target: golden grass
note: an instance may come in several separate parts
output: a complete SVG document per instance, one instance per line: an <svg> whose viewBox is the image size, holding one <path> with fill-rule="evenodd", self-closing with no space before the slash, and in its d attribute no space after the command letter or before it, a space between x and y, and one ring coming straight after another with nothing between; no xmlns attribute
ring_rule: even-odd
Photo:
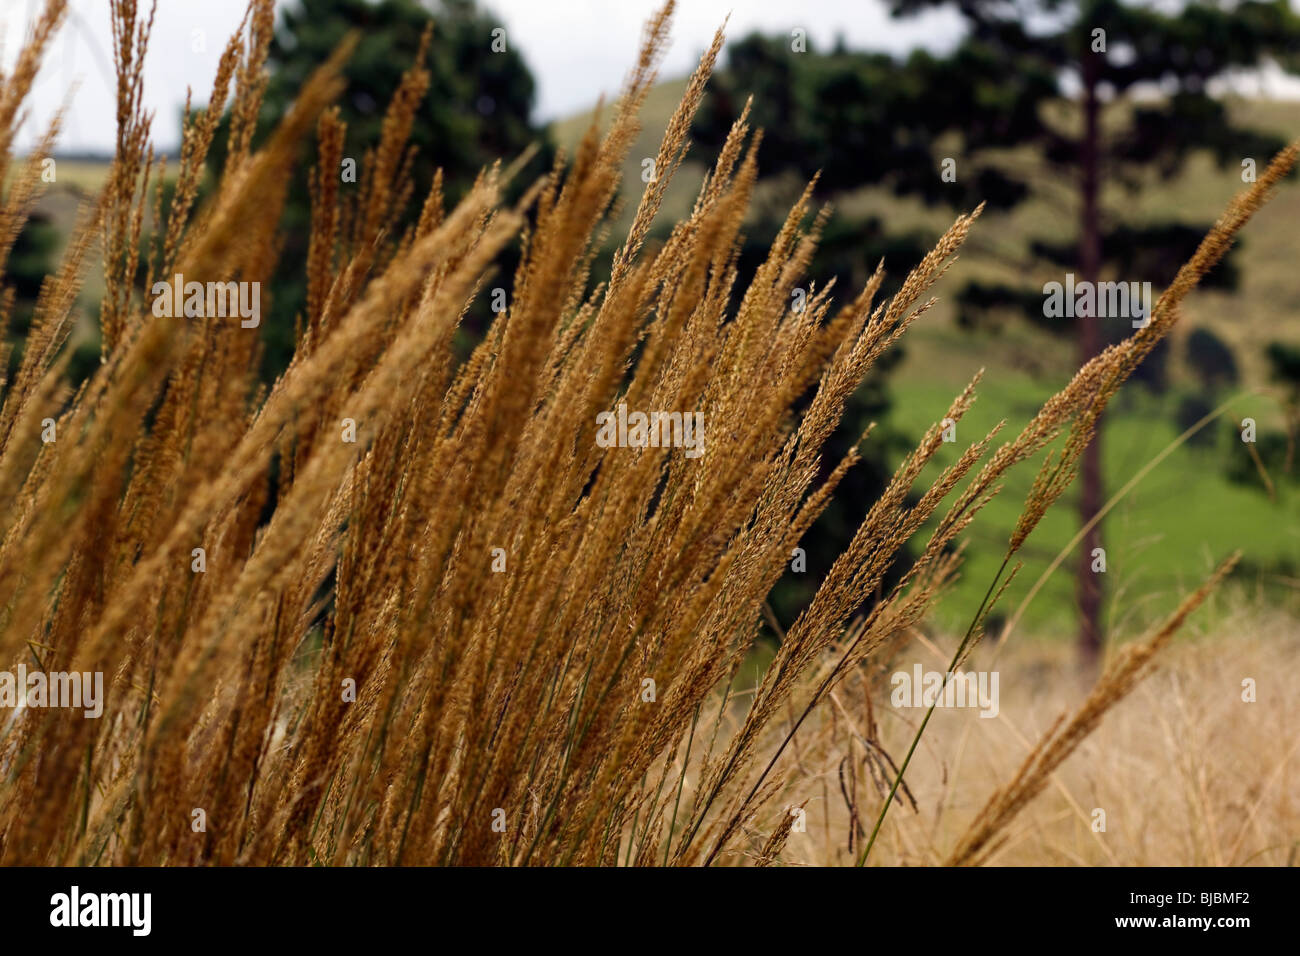
<svg viewBox="0 0 1300 956"><path fill-rule="evenodd" d="M6 385L0 419L0 490L11 504L0 532L0 658L45 670L103 672L108 694L102 718L30 706L13 716L0 747L0 862L58 864L694 864L781 861L795 832L778 799L799 772L800 726L834 714L843 681L891 659L957 565L956 544L1007 470L1053 445L1008 551L1006 567L1070 478L1103 406L1145 353L1177 322L1178 305L1297 158L1292 146L1234 204L1158 304L1146 329L1092 361L1011 440L995 446L996 431L969 445L928 489L913 486L944 443L938 422L898 470L733 720L731 691L758 632L766 596L856 453L818 484L821 449L871 365L921 316L979 213L960 217L889 302L875 304L881 273L837 308L827 287L790 307L824 219L804 193L754 276L737 273L738 232L757 177L756 143L742 114L685 217L658 249L645 245L723 37L706 54L662 140L657 165L608 277L589 271L666 41L672 2L648 25L642 52L603 134L597 126L511 209L500 198L517 166L485 170L465 199L447 211L436 181L413 228L395 235L390 224L413 200L406 141L428 77L418 63L406 77L355 188L333 179L345 129L334 111L347 44L316 71L262 149L251 150L273 14L271 0L257 0L221 59L212 101L232 112L229 159L212 202L195 210L196 185L215 129L214 113L188 116L174 202L164 218L140 86L150 18L133 0L113 0L119 85L119 150L107 184L41 298L18 376ZM156 317L134 277L265 283L271 272L287 180L313 127L324 162L314 173L308 304L291 367L268 391L256 384L259 335L227 317ZM1164 628L1114 662L1063 734L1049 736L946 853L967 863L992 846L1062 761L1129 690L1207 585ZM705 415L705 455L596 444L596 415L617 405ZM87 255L96 238L105 261L102 367L73 395L63 383L60 356ZM524 248L508 306L466 362L456 362L452 338L470 301L490 287L496 253L515 240ZM0 95L0 120L12 122L65 2L54 0ZM853 613L929 518L938 520L907 576L863 617ZM7 190L0 218L12 234L39 188L36 157ZM956 653L963 660L977 644L985 602ZM976 398L973 381L945 416L958 421Z"/></svg>
<svg viewBox="0 0 1300 956"><path fill-rule="evenodd" d="M1296 785L1295 701L1286 684L1300 661L1293 618L1231 599L1233 630L1196 634L1162 652L1163 666L1111 709L1096 730L1079 744L1074 756L1047 775L1040 797L1024 805L979 862L1007 866L1285 866L1300 863L1300 799ZM886 865L924 866L951 863L973 827L986 826L989 796L1002 794L1059 717L1063 702L1079 713L1094 690L1078 685L1071 648L1053 642L1014 643L997 661L977 654L974 665L1001 671L1001 707L996 719L983 719L972 708L938 711L871 861ZM806 832L791 834L781 861L794 866L852 864L870 827L870 815L889 785L887 755L905 746L915 729L915 712L895 710L869 673L846 683L800 738L799 764L777 802L781 805L806 805ZM922 636L891 662L891 669L942 669L948 657ZM1256 681L1256 701L1244 702L1242 680ZM763 834L756 828L744 853L757 854Z"/></svg>

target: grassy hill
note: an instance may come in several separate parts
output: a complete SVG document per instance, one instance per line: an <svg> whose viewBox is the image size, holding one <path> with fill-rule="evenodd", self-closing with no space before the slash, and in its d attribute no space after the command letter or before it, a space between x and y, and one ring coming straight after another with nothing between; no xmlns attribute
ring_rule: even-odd
<svg viewBox="0 0 1300 956"><path fill-rule="evenodd" d="M1276 475L1274 498L1262 482L1232 483L1224 474L1234 455L1250 470L1247 446L1236 439L1227 418L1253 417L1263 430L1283 426L1277 394L1254 394L1268 386L1263 348L1271 340L1300 341L1300 275L1295 268L1300 182L1286 186L1247 228L1237 260L1241 280L1236 292L1200 291L1191 298L1171 342L1170 389L1158 396L1131 382L1112 406L1104 437L1107 494L1114 494L1181 433L1175 414L1188 397L1219 402L1241 395L1220 420L1207 427L1208 447L1178 446L1116 506L1105 523L1111 622L1124 634L1166 612L1230 550L1244 550L1242 582L1258 596L1296 606L1300 581L1300 496ZM979 401L937 467L1002 419L1010 438L1077 367L1073 342L1016 320L995 331L971 332L957 326L951 293L972 278L993 281L1017 278L1030 235L1069 238L1074 230L1069 190L1046 188L1010 214L986 214L977 225L960 259L938 290L941 301L905 338L905 358L890 380L896 424L914 436L943 415L952 397L983 367ZM1104 197L1107 212L1132 225L1168 218L1208 225L1242 186L1239 167L1217 168L1207 156L1196 156L1176 179L1148 181L1137 194L1111 188ZM960 579L936 611L941 625L963 627L991 579L1033 478L1033 468L1023 468L971 528L971 548ZM878 215L895 231L916 231L931 242L952 222L950 213L869 186L836 202L845 215ZM1025 550L1026 565L1004 598L1002 610L1011 613L1078 530L1072 500L1066 500L1041 524ZM685 87L684 79L660 83L647 102L642 132L626 165L621 226L627 226L641 190L640 159L656 155L660 136ZM1044 636L1073 633L1075 551L1069 553L1025 611L1024 628ZM1241 373L1241 385L1210 396L1186 366L1186 338L1197 327L1208 328L1232 347ZM1300 103L1237 100L1230 107L1246 122L1291 138L1300 134ZM709 156L687 161L668 193L662 218L670 222L690 207ZM589 111L558 122L551 129L558 143L572 149L593 120ZM789 202L802 184L780 181L763 183L757 202Z"/></svg>

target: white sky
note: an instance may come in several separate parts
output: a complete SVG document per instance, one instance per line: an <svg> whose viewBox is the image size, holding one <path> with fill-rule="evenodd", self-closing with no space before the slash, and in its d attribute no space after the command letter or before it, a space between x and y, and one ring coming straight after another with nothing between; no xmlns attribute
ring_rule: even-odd
<svg viewBox="0 0 1300 956"><path fill-rule="evenodd" d="M508 42L524 56L537 82L536 117L545 121L591 106L601 94L616 95L639 47L642 26L661 0L479 0L505 24ZM736 38L754 29L786 33L796 25L805 29L814 45L829 46L840 33L852 48L904 51L919 44L942 49L960 36L959 19L951 12L905 22L892 21L879 0L681 0L673 22L672 43L661 69L663 78L688 74L729 12L728 36ZM57 36L28 103L31 115L18 146L29 149L76 82L58 149L62 152L111 152L115 138L115 102L108 0L70 0L71 15ZM193 89L196 103L206 102L220 49L240 22L247 0L160 0L146 64L145 90L147 106L155 111L154 140L161 149L176 148L179 118L187 85ZM41 0L0 0L0 46L6 68L12 64L33 17L43 6ZM193 49L201 36L203 50Z"/></svg>
<svg viewBox="0 0 1300 956"><path fill-rule="evenodd" d="M548 120L592 106L600 95L616 95L638 49L643 25L662 0L478 0L506 25L508 42L524 56L537 81L537 119ZM841 35L851 48L901 53L918 46L940 51L950 48L962 34L961 19L951 10L905 20L890 19L882 0L679 0L670 48L660 71L664 78L688 74L728 14L727 36L735 39L753 30L787 35L794 26L806 29L813 44L825 50ZM19 139L19 149L29 149L72 89L71 103L57 149L62 152L111 152L115 137L115 98L107 0L70 0L71 15L55 40L29 100L30 118ZM193 88L196 105L206 101L219 52L241 19L247 0L160 0L146 66L146 105L155 111L154 141L164 151L176 148L180 114L187 86ZM0 0L0 60L8 69L42 0ZM1266 84L1274 95L1296 95L1300 82ZM1258 76L1243 85L1255 94L1262 91Z"/></svg>

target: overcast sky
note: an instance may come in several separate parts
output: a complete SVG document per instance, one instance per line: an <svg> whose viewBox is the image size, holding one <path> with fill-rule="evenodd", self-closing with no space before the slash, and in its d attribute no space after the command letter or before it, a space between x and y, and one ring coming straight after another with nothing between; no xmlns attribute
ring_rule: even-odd
<svg viewBox="0 0 1300 956"><path fill-rule="evenodd" d="M537 118L548 120L591 106L601 94L616 95L638 49L642 26L662 0L479 0L506 25L508 42L522 53L538 82ZM888 17L882 0L681 0L675 17L670 50L660 71L663 78L688 74L720 24L730 14L727 32L733 39L755 29L784 35L797 26L806 29L812 42L825 48L841 35L850 47L901 53L920 45L936 51L950 48L961 36L960 18L949 10L901 21ZM28 149L76 84L58 149L65 152L112 152L115 135L115 98L107 0L70 0L71 15L55 41L29 101L31 117L19 141L19 149ZM206 101L220 49L239 23L247 0L160 0L146 66L146 101L155 114L154 140L161 149L170 150L177 146L178 119L187 86L194 90L196 105ZM34 13L42 7L41 0L0 0L3 64L11 65Z"/></svg>
<svg viewBox="0 0 1300 956"><path fill-rule="evenodd" d="M601 94L616 95L638 49L642 26L662 0L479 0L506 25L508 43L521 52L537 79L537 118L547 120L591 106ZM956 41L960 32L958 17L948 12L905 23L890 20L880 0L683 0L675 16L671 47L660 72L664 78L689 73L729 12L728 36L737 37L753 29L786 33L795 26L805 28L814 44L829 45L841 33L854 48L903 51L920 44L939 49ZM19 147L28 148L76 82L59 149L68 152L112 152L115 135L115 99L107 0L70 0L71 16L58 35L30 99L31 115ZM154 138L162 149L176 147L178 114L188 85L200 103L206 100L221 47L240 22L247 0L160 0L146 66L146 105L156 111ZM41 0L0 0L4 65L10 66Z"/></svg>

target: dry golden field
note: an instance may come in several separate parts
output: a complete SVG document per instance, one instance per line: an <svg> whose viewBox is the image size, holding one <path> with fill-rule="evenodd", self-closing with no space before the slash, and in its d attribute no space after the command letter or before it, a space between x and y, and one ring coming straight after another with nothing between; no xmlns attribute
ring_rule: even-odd
<svg viewBox="0 0 1300 956"><path fill-rule="evenodd" d="M414 196L405 159L415 109L430 80L420 63L407 73L356 185L339 182L345 129L335 109L348 42L306 81L287 119L254 149L274 6L259 0L220 59L209 111L189 114L180 162L165 173L151 151L151 120L139 107L149 12L133 0L112 0L119 89L119 149L102 191L83 207L59 272L46 283L0 412L0 655L11 669L103 676L102 714L29 699L7 715L0 740L0 864L311 865L1291 864L1296 856L1295 626L1221 587L1237 557L1223 552L1156 625L1127 635L1082 683L1059 649L986 627L1039 523L1067 491L1101 413L1145 355L1180 323L1182 304L1295 164L1300 144L1289 146L1236 198L1158 301L1147 326L1086 364L1036 410L942 451L982 387L976 374L925 430L777 650L754 667L772 585L858 455L852 450L820 480L823 448L862 379L928 310L982 210L958 217L892 298L879 302L880 271L861 288L820 288L790 305L825 218L805 190L755 275L736 269L738 241L759 176L755 132L742 114L665 242L647 243L723 40L720 31L663 132L656 165L607 272L592 267L670 28L672 2L655 18L614 110L514 204L503 199L521 164L504 156L454 208L434 189ZM307 302L290 368L268 389L258 382L257 300L275 257L288 176L309 176L313 195ZM928 631L927 612L961 568L961 542L1012 473L1028 481L1000 565L962 632ZM13 125L67 3L53 0L0 92L1 262L41 190L41 152L12 157ZM892 676L914 667L998 675L997 715L893 705ZM90 259L103 259L102 364L75 390L62 373ZM513 242L523 251L507 306L463 362L452 343L471 300L494 292L493 262ZM211 196L198 202L205 159L224 111L230 111L229 158ZM1196 633L1205 601L1240 601L1236 633ZM897 586L883 585L893 558L909 543L916 559ZM182 306L168 291L175 275L207 292ZM321 161L304 170L300 144L313 136ZM404 209L419 210L408 230L392 229Z"/></svg>

